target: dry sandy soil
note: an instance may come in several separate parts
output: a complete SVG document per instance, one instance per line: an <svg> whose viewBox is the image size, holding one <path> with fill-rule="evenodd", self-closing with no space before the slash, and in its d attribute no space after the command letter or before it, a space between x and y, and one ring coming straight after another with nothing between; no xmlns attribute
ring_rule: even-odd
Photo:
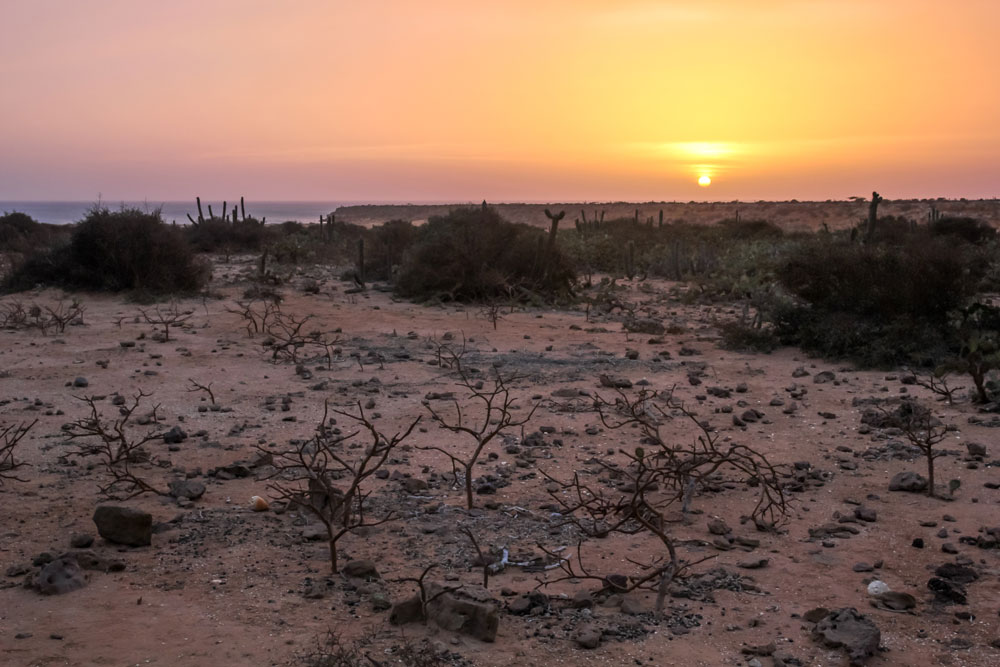
<svg viewBox="0 0 1000 667"><path fill-rule="evenodd" d="M23 482L7 480L0 492L0 625L0 664L14 665L291 665L328 630L368 642L361 650L379 664L397 664L401 645L427 643L455 665L733 665L760 664L847 665L845 652L817 644L803 615L815 608L856 607L881 629L881 646L870 665L1000 665L1000 551L971 544L1000 522L997 430L964 395L951 407L893 373L861 371L808 358L793 348L757 355L722 350L715 325L736 312L726 307L681 305L676 284L625 282L622 297L667 326L663 336L627 334L618 312L587 318L582 309L505 312L495 328L476 308L416 306L374 289L351 295L330 269L301 269L283 288L282 312L315 316L312 329L343 332L333 362L274 363L261 335L249 336L242 318L226 309L242 296L252 259L216 266L211 298L181 301L193 315L165 341L122 298L84 294L84 324L46 335L26 329L0 331L0 426L39 420L19 446ZM674 587L663 616L653 613L655 592L635 592L579 610L569 603L579 591L600 588L593 580L566 580L543 588L526 615L508 608L561 572L512 566L490 578L489 589L501 609L498 635L492 644L418 623L393 627L375 601L408 598L415 584L397 581L437 564L429 579L472 588L482 580L463 527L471 529L482 545L521 562L544 555L541 549L573 551L578 536L553 512L542 471L562 480L577 472L599 485L600 462L625 464L621 450L639 445L637 430L606 428L593 406L593 395L615 396L599 382L600 375L627 378L638 388L669 390L715 429L720 441L749 445L779 464L810 463L801 491L789 491L789 514L776 532L761 532L746 521L755 492L740 480L695 494L687 519L670 526L685 561L704 560L689 573L695 582ZM256 459L257 447L313 437L326 400L343 411L365 404L381 431L391 435L419 415L424 419L387 468L391 477L372 481L372 513L395 510L398 520L341 539L341 562L370 558L383 578L371 583L331 574L325 543L309 540L296 512L251 511L250 496L270 497L265 466L234 478L216 469ZM132 427L135 435L181 427L189 437L171 446L156 438L145 446L155 462L134 468L158 490L183 477L206 484L204 496L194 502L146 494L122 503L148 511L156 524L151 546L130 549L99 538L92 518L108 476L96 457L78 458L62 427L88 415L80 396L92 396L108 420L118 416L112 397L140 392L150 393L138 415L158 404L155 422ZM495 493L476 495L477 509L468 511L445 456L418 446L468 447L466 441L430 421L426 396L450 391L476 415L451 371L437 364L437 346L449 333L456 348L466 339L465 367L514 374L520 416L539 403L530 423L489 445L475 475L493 475ZM919 395L952 430L939 448L947 452L937 463L939 484L962 481L951 499L888 491L889 478L901 471L925 472L924 462L907 454L900 433L862 425L864 399ZM125 564L122 572L89 571L86 587L61 595L44 595L23 585L40 569L31 563L69 551L73 535L95 535L94 554ZM587 544L584 563L601 575L639 573L633 562L659 554L652 537L613 535ZM968 604L944 604L927 588L937 566L956 562L971 565L979 579L966 585ZM902 613L872 607L866 584L876 578L916 598L916 609ZM677 418L664 426L668 439L686 443L697 435L690 422ZM599 647L582 649L576 640L586 624L598 629ZM61 295L48 291L18 295L24 303L52 303ZM831 523L857 532L815 538L809 531ZM773 643L782 662L742 651ZM718 516L733 530L729 537L710 534L708 523ZM974 461L967 453L966 442L985 444L986 456ZM740 427L733 419L752 408L764 416ZM875 511L875 522L852 520L859 505ZM213 388L216 410L190 380ZM319 294L302 293L304 278L318 278ZM428 402L448 415L454 406L432 398ZM698 578L721 567L727 574ZM765 559L757 570L739 567Z"/></svg>

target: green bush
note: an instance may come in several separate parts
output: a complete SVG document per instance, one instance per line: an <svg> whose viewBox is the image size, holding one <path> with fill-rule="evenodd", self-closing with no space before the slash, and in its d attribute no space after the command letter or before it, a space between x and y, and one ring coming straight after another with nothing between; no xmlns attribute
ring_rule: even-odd
<svg viewBox="0 0 1000 667"><path fill-rule="evenodd" d="M435 216L419 229L416 241L406 255L394 286L400 295L411 298L469 301L534 298L551 299L569 295L574 278L574 273L558 248L548 248L545 233L536 228L506 221L491 207L454 209L445 216Z"/></svg>
<svg viewBox="0 0 1000 667"><path fill-rule="evenodd" d="M68 244L33 256L10 277L7 287L24 290L37 284L110 291L133 290L152 294L195 291L207 282L211 271L206 263L198 261L179 229L164 223L158 210L149 213L129 207L114 211L96 205L88 213L85 219L75 226Z"/></svg>
<svg viewBox="0 0 1000 667"><path fill-rule="evenodd" d="M948 236L957 238L969 243L982 244L997 238L996 230L989 224L977 219L968 217L943 217L930 223L929 230L934 236Z"/></svg>
<svg viewBox="0 0 1000 667"><path fill-rule="evenodd" d="M779 347L779 341L773 330L767 327L756 327L746 321L731 321L718 325L721 337L721 345L724 349L741 352L761 352L768 353Z"/></svg>
<svg viewBox="0 0 1000 667"><path fill-rule="evenodd" d="M50 246L68 239L66 227L39 223L25 213L14 211L0 215L0 253L9 256L13 255L24 256L32 254L42 248Z"/></svg>
<svg viewBox="0 0 1000 667"><path fill-rule="evenodd" d="M418 237L419 228L407 221L399 220L392 220L370 229L365 236L366 240L366 279L389 280L393 278L393 268L401 265L406 254L416 241Z"/></svg>
<svg viewBox="0 0 1000 667"><path fill-rule="evenodd" d="M796 304L784 304L770 316L782 341L828 357L853 359L864 366L889 367L905 363L927 364L946 353L952 334L948 317L970 301L988 267L985 253L971 245L915 232L908 241L895 245L878 244L860 245L843 242L815 242L802 244L777 268L777 276L784 289L799 300Z"/></svg>
<svg viewBox="0 0 1000 667"><path fill-rule="evenodd" d="M190 243L198 252L227 253L255 253L260 251L270 237L274 236L273 227L266 227L254 218L249 218L233 221L216 217L206 219L202 222L184 227L184 235Z"/></svg>

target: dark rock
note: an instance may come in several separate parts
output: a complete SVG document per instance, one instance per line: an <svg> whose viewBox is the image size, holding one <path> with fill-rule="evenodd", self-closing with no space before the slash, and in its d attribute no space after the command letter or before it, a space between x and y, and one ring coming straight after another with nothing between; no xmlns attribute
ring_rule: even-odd
<svg viewBox="0 0 1000 667"><path fill-rule="evenodd" d="M429 488L428 483L423 479L411 477L401 479L400 482L405 491L410 494L416 494Z"/></svg>
<svg viewBox="0 0 1000 667"><path fill-rule="evenodd" d="M169 491L171 496L175 498L185 498L191 500L197 500L205 493L206 489L205 485L198 481L184 479L186 480L177 480L169 482Z"/></svg>
<svg viewBox="0 0 1000 667"><path fill-rule="evenodd" d="M724 520L718 518L714 518L708 521L708 529L711 534L720 536L729 534L731 530Z"/></svg>
<svg viewBox="0 0 1000 667"><path fill-rule="evenodd" d="M82 533L80 534L75 534L71 537L70 546L74 548L86 549L92 546L95 538L89 534Z"/></svg>
<svg viewBox="0 0 1000 667"><path fill-rule="evenodd" d="M881 638L881 633L875 624L867 617L861 614L855 608L843 608L831 612L816 624L812 633L814 639L829 648L843 648L848 654L851 665L861 665L877 652Z"/></svg>
<svg viewBox="0 0 1000 667"><path fill-rule="evenodd" d="M875 522L877 519L877 514L876 510L863 506L855 507L854 516L858 519L865 522Z"/></svg>
<svg viewBox="0 0 1000 667"><path fill-rule="evenodd" d="M803 619L811 623L817 623L831 613L829 609L822 607L818 607L810 610L803 614Z"/></svg>
<svg viewBox="0 0 1000 667"><path fill-rule="evenodd" d="M964 587L960 584L950 580L933 577L928 582L928 587L935 595L935 602L947 604L950 603L963 604L967 604L967 595Z"/></svg>
<svg viewBox="0 0 1000 667"><path fill-rule="evenodd" d="M835 376L834 372L830 371L823 371L813 376L813 382L816 384L823 384L835 381ZM795 377L794 373L792 377Z"/></svg>
<svg viewBox="0 0 1000 667"><path fill-rule="evenodd" d="M921 492L927 489L927 480L922 476L917 473L910 471L904 471L894 475L889 484L889 491L916 492Z"/></svg>
<svg viewBox="0 0 1000 667"><path fill-rule="evenodd" d="M627 596L623 598L620 609L623 614L630 615L637 615L643 613L644 609L638 600L632 597Z"/></svg>
<svg viewBox="0 0 1000 667"><path fill-rule="evenodd" d="M166 444L179 444L186 440L188 436L179 426L175 426L163 435L163 439Z"/></svg>
<svg viewBox="0 0 1000 667"><path fill-rule="evenodd" d="M770 656L776 652L776 645L773 641L765 645L747 646L741 648L741 653L745 655L754 656Z"/></svg>
<svg viewBox="0 0 1000 667"><path fill-rule="evenodd" d="M424 621L423 605L419 595L416 595L401 602L394 604L391 611L389 620L392 625L403 625L419 621Z"/></svg>
<svg viewBox="0 0 1000 667"><path fill-rule="evenodd" d="M111 505L99 505L94 513L93 518L99 534L108 541L129 546L147 546L151 544L152 526L152 517L149 513L130 507Z"/></svg>
<svg viewBox="0 0 1000 667"><path fill-rule="evenodd" d="M85 388L89 386L89 381L85 377L79 376L74 379L72 385L76 388Z"/></svg>
<svg viewBox="0 0 1000 667"><path fill-rule="evenodd" d="M971 583L979 578L979 574L972 568L968 566L955 563L946 563L939 566L935 569L935 575L939 577L963 584Z"/></svg>
<svg viewBox="0 0 1000 667"><path fill-rule="evenodd" d="M633 386L631 381L622 377L614 377L603 374L600 374L599 379L601 386L614 389L625 389L630 388Z"/></svg>
<svg viewBox="0 0 1000 667"><path fill-rule="evenodd" d="M426 606L427 620L446 630L471 636L482 641L491 642L495 640L499 624L499 615L497 606L488 591L478 586L468 586L452 591L447 591L445 587L431 582L427 587L428 602Z"/></svg>
<svg viewBox="0 0 1000 667"><path fill-rule="evenodd" d="M84 587L87 583L87 578L77 560L73 558L59 558L45 565L32 581L32 586L42 594L47 595L64 594Z"/></svg>
<svg viewBox="0 0 1000 667"><path fill-rule="evenodd" d="M986 446L981 444L972 442L968 442L966 445L967 452L970 457L985 457L987 453Z"/></svg>
<svg viewBox="0 0 1000 667"><path fill-rule="evenodd" d="M574 637L574 641L582 648L589 649L595 649L600 645L602 634L601 630L592 624L587 624L580 627L577 631Z"/></svg>
<svg viewBox="0 0 1000 667"><path fill-rule="evenodd" d="M346 576L365 579L380 579L375 563L369 560L355 560L347 563L341 570Z"/></svg>
<svg viewBox="0 0 1000 667"><path fill-rule="evenodd" d="M889 591L875 596L872 601L872 605L880 608L892 611L905 611L915 608L916 602L915 597L907 593Z"/></svg>

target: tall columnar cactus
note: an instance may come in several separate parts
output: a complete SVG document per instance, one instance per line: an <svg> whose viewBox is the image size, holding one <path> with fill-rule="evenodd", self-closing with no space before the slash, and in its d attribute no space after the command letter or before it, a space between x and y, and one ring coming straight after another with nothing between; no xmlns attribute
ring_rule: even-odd
<svg viewBox="0 0 1000 667"><path fill-rule="evenodd" d="M561 211L555 214L554 215L547 207L544 211L546 216L551 222L550 230L548 240L548 248L547 252L551 255L554 251L559 222L565 217L565 211Z"/></svg>
<svg viewBox="0 0 1000 667"><path fill-rule="evenodd" d="M634 241L629 240L626 245L625 260L625 269L626 277L630 280L634 278L635 274L635 265L634 260L635 246Z"/></svg>
<svg viewBox="0 0 1000 667"><path fill-rule="evenodd" d="M227 201L223 201L222 212L218 219L228 223L236 224L239 221L237 208L234 202L230 217ZM200 197L196 197L196 204L198 212L197 220L188 212L187 217L192 224L196 226L206 221L203 212ZM246 215L244 197L240 197L239 213L244 221L247 219ZM208 206L208 220L217 218L210 203ZM266 222L266 217L259 220L262 227Z"/></svg>
<svg viewBox="0 0 1000 667"><path fill-rule="evenodd" d="M360 238L358 241L358 249L357 272L359 281L363 284L365 283L365 248L364 239Z"/></svg>
<svg viewBox="0 0 1000 667"><path fill-rule="evenodd" d="M869 205L869 209L867 221L866 243L871 242L874 238L877 222L877 210L879 203L884 200L878 193L873 191L872 195L872 199Z"/></svg>
<svg viewBox="0 0 1000 667"><path fill-rule="evenodd" d="M934 223L940 220L942 216L940 211L936 207L932 205L928 214L928 220L930 223Z"/></svg>

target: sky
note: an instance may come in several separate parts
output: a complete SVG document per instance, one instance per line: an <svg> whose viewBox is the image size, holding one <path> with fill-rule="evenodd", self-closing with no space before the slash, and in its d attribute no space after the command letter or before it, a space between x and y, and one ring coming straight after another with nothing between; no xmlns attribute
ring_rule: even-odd
<svg viewBox="0 0 1000 667"><path fill-rule="evenodd" d="M841 199L878 190L886 197L1000 197L1000 2L993 0L507 0L349 0L0 0L0 200L222 199L360 201L540 201Z"/></svg>

